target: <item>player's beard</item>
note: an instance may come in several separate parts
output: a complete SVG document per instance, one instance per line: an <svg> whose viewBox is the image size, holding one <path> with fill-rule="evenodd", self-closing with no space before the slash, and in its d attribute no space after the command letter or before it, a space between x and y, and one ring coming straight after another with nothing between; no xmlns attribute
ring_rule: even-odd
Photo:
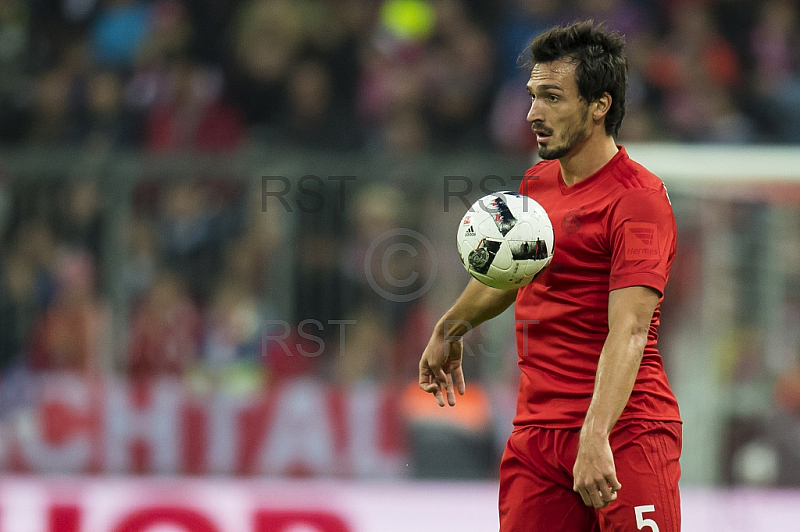
<svg viewBox="0 0 800 532"><path fill-rule="evenodd" d="M538 155L540 159L547 160L559 159L570 153L578 144L582 142L588 137L588 133L586 123L588 116L588 106L583 106L581 110L580 119L574 123L564 132L563 136L565 140L563 144L551 147L549 146L539 146Z"/></svg>

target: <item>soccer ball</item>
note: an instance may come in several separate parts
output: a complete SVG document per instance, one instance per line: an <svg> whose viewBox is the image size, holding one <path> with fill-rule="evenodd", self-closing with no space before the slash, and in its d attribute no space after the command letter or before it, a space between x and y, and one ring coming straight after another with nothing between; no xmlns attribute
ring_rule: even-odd
<svg viewBox="0 0 800 532"><path fill-rule="evenodd" d="M473 204L463 217L458 229L457 244L462 263L472 276L490 287L506 290L519 288L528 284L552 259L554 247L554 236L552 224L544 208L530 197L512 192L496 192L483 197Z"/></svg>

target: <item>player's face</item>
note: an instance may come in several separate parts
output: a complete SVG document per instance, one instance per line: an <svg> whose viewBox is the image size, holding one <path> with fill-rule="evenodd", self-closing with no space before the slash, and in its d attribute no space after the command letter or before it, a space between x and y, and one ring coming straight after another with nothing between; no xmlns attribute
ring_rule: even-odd
<svg viewBox="0 0 800 532"><path fill-rule="evenodd" d="M538 152L540 159L558 159L567 155L588 138L590 125L588 103L580 99L575 76L575 62L560 60L549 63L538 63L534 65L527 88L531 96L531 107L527 116L527 120L537 138Z"/></svg>

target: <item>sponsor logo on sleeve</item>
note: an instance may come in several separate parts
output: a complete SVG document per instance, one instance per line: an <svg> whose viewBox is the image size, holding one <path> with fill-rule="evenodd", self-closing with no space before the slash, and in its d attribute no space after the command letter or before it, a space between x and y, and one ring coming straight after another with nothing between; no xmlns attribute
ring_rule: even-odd
<svg viewBox="0 0 800 532"><path fill-rule="evenodd" d="M626 260L658 259L661 256L658 244L657 226L655 223L641 222L626 222L624 225L624 240L625 256Z"/></svg>

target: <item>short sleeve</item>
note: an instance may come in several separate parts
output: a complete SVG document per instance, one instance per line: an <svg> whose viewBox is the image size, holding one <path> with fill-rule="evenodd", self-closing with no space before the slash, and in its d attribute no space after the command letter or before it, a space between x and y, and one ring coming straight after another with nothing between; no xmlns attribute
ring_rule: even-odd
<svg viewBox="0 0 800 532"><path fill-rule="evenodd" d="M664 187L659 190L651 188L628 190L614 206L609 220L612 254L609 290L641 285L651 287L663 295L676 249L676 229L673 211Z"/></svg>

